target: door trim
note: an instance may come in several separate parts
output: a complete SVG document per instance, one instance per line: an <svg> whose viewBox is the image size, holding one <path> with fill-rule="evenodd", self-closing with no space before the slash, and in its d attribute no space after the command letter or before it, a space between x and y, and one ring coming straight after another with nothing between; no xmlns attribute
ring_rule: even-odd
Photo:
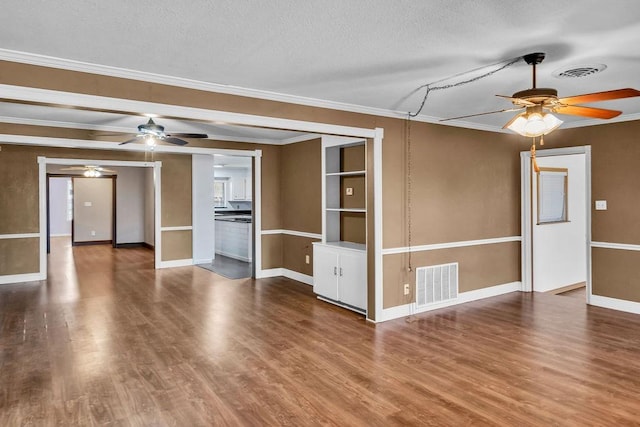
<svg viewBox="0 0 640 427"><path fill-rule="evenodd" d="M531 176L531 154L528 150L520 153L521 163L521 225L522 233L521 256L521 271L522 291L527 292L532 292L533 275L532 266L532 247ZM536 157L543 157L581 154L585 155L585 197L586 227L585 234L586 245L585 249L586 257L586 303L590 303L592 294L591 279L592 275L591 268L591 155L591 146L580 146L540 150L536 150Z"/></svg>

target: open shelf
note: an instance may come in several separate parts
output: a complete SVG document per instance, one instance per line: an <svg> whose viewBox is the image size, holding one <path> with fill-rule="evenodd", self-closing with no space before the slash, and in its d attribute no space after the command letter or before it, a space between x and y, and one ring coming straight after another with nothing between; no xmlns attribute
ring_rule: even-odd
<svg viewBox="0 0 640 427"><path fill-rule="evenodd" d="M326 208L327 211L342 212L347 212L362 213L366 213L366 209L364 208Z"/></svg>
<svg viewBox="0 0 640 427"><path fill-rule="evenodd" d="M366 171L362 170L360 171L350 171L340 172L326 173L326 176L364 176L366 175Z"/></svg>

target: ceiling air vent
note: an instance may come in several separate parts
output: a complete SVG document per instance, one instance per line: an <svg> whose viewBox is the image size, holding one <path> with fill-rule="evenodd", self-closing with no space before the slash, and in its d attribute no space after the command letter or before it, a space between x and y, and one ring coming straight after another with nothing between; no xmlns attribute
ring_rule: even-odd
<svg viewBox="0 0 640 427"><path fill-rule="evenodd" d="M589 65L585 65L573 66L569 68L564 68L556 70L551 74L557 78L576 78L583 77L599 73L605 70L608 67L604 64L591 64Z"/></svg>

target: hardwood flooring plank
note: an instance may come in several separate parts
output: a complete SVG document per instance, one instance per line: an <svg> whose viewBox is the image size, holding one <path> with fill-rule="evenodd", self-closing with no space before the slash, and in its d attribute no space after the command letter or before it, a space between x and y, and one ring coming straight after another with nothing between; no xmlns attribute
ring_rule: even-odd
<svg viewBox="0 0 640 427"><path fill-rule="evenodd" d="M145 248L115 249L105 245L72 247L63 240L53 239L48 281L0 286L0 425L242 426L255 425L327 426L464 425L544 426L640 425L640 316L585 305L579 297L514 293L374 325L357 314L317 300L310 287L285 278L228 280L198 267L153 270L153 252Z"/></svg>

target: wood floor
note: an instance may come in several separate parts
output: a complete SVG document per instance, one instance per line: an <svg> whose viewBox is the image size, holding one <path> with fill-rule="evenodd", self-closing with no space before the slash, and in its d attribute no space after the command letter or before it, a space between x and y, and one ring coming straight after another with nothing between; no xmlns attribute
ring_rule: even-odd
<svg viewBox="0 0 640 427"><path fill-rule="evenodd" d="M50 278L47 282L0 286L0 426L99 425L209 426L316 425L359 426L428 425L582 426L640 424L640 316L587 306L581 300L551 295L515 293L376 325L366 323L363 317L315 299L309 286L285 279L231 281L196 266L154 271L151 251L144 249L116 249L105 246L66 247L56 241L50 260Z"/></svg>

